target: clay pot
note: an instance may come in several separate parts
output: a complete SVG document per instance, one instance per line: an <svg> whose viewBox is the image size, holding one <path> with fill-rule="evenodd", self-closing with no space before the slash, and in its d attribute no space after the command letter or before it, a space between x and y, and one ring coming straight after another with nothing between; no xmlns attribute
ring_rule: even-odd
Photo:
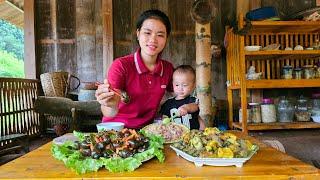
<svg viewBox="0 0 320 180"><path fill-rule="evenodd" d="M67 133L68 129L68 125L66 124L55 124L57 125L53 125L55 126L53 127L55 132L57 135L58 136L60 136L66 133Z"/></svg>
<svg viewBox="0 0 320 180"><path fill-rule="evenodd" d="M97 87L95 82L82 82L83 86L83 88L81 89L88 90L97 90Z"/></svg>

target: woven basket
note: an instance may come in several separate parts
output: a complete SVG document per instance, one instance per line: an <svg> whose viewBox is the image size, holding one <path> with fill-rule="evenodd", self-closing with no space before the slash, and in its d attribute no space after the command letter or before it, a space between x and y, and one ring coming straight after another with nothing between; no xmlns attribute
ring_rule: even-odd
<svg viewBox="0 0 320 180"><path fill-rule="evenodd" d="M79 83L78 85L75 89L80 85L80 80L76 77L72 75L71 75L67 72L48 72L50 73L45 73L40 75L41 84L44 92L45 96L54 97L66 97L69 89L70 79L72 77L77 79Z"/></svg>

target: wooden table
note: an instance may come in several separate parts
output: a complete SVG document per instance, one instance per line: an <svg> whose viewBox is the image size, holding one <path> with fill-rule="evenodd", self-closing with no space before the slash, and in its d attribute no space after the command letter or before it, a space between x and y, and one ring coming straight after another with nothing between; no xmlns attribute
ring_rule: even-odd
<svg viewBox="0 0 320 180"><path fill-rule="evenodd" d="M265 145L250 137L246 137L259 145L261 149L253 157L240 168L234 166L226 167L217 167L209 166L197 167L193 164L180 157L176 156L175 152L167 146L165 148L165 152L166 160L161 165L156 158L146 162L133 172L115 173L111 173L104 168L95 173L91 173L79 175L69 169L61 162L53 158L50 151L51 146L51 142L19 158L1 166L0 169L0 179L55 179L80 179L84 178L93 179L156 179L164 178L171 179L185 178L194 179L212 179L216 178L223 179L238 179L242 178L257 179L320 179L320 170L308 164L302 162L290 156Z"/></svg>

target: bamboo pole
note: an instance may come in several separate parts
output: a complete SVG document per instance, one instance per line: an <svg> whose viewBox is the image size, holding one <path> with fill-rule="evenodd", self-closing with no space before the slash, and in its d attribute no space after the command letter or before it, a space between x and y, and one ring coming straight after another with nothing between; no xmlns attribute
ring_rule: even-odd
<svg viewBox="0 0 320 180"><path fill-rule="evenodd" d="M199 101L200 116L205 122L207 126L213 126L212 119L212 110L211 81L211 53L210 49L211 43L211 34L210 23L202 24L196 22L195 30L196 34L196 74L197 94Z"/></svg>
<svg viewBox="0 0 320 180"><path fill-rule="evenodd" d="M211 79L212 75L211 70L211 30L210 23L213 18L213 4L206 0L196 0L193 4L191 11L191 15L196 24L195 25L195 31L196 53L196 76L197 96L199 100L200 117L205 121L207 127L213 126L212 117L212 107L211 84Z"/></svg>

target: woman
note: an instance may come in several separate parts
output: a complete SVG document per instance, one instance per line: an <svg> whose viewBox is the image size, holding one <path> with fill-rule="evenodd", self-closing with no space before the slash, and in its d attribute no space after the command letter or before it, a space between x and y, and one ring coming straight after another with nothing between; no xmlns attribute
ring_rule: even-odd
<svg viewBox="0 0 320 180"><path fill-rule="evenodd" d="M149 10L142 13L138 19L136 28L137 40L140 47L135 53L116 59L111 66L108 73L107 79L104 80L104 84L100 85L99 86L96 92L96 98L101 105L101 109L104 116L102 120L104 122L123 122L127 128L141 128L151 122L154 118L161 100L166 90L172 91L172 83L173 65L169 62L161 59L161 53L165 47L169 35L171 30L171 25L168 17L162 12L158 10ZM118 94L121 91L125 91L130 98L130 102L123 102Z"/></svg>

